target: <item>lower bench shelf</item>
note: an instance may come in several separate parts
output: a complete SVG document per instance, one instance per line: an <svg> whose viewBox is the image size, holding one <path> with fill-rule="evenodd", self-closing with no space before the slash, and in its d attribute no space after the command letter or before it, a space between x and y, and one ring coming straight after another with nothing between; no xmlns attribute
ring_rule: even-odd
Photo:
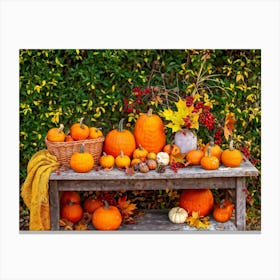
<svg viewBox="0 0 280 280"><path fill-rule="evenodd" d="M118 230L113 232L122 231L127 231L131 232L140 231L164 231L162 232L171 231L198 231L203 232L208 231L206 232L213 231L238 231L234 223L235 222L230 221L223 223L216 222L210 215L210 226L206 229L196 229L195 227L191 227L185 223L183 224L175 224L169 221L168 214L168 210L145 210L145 214L140 217L135 219L137 224L126 224L121 226ZM94 227L90 223L90 229L95 231ZM111 230L107 232L112 232Z"/></svg>

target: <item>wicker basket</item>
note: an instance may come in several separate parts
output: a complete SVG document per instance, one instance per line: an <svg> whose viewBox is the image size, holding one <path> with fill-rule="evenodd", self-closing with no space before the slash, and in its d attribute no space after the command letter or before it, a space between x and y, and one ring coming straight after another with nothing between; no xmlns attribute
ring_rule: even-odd
<svg viewBox="0 0 280 280"><path fill-rule="evenodd" d="M54 142L48 141L45 137L45 142L48 150L51 154L56 156L58 161L60 162L62 166L69 168L70 166L70 159L73 153L75 152L79 152L82 143L83 145L84 143L84 151L89 153L93 156L95 165L99 165L99 160L102 152L103 144L105 138L104 136L93 139L89 139L76 141L62 142Z"/></svg>

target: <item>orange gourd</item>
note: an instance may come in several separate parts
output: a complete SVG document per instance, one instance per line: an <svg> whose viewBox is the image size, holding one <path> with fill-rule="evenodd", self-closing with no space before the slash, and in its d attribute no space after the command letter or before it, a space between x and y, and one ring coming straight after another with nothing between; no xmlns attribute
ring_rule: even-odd
<svg viewBox="0 0 280 280"><path fill-rule="evenodd" d="M209 215L213 207L214 203L214 198L212 193L211 190L207 189L187 189L189 190L185 190L181 193L179 202L179 206L183 208L188 212L189 216L191 216L193 211L198 212L200 216L205 216Z"/></svg>
<svg viewBox="0 0 280 280"><path fill-rule="evenodd" d="M89 134L89 130L88 126L83 123L84 119L85 118L81 118L80 121L80 123L76 123L72 125L70 129L70 133L71 137L75 140L84 140L88 138Z"/></svg>
<svg viewBox="0 0 280 280"><path fill-rule="evenodd" d="M120 212L118 208L114 206L110 205L109 205L107 201L105 201L103 206L98 208L93 212L92 219L92 223L94 227L98 230L115 230L119 228L122 222L122 217Z"/></svg>
<svg viewBox="0 0 280 280"><path fill-rule="evenodd" d="M142 147L141 143L139 146L139 148L135 149L133 153L133 158L137 158L143 161L145 160L148 154L148 151Z"/></svg>
<svg viewBox="0 0 280 280"><path fill-rule="evenodd" d="M175 144L166 144L163 148L163 150L161 151L168 153L170 155L175 155L179 153L180 153L180 149L179 146L178 146Z"/></svg>
<svg viewBox="0 0 280 280"><path fill-rule="evenodd" d="M92 197L88 198L84 201L83 205L84 211L89 213L91 214L98 208L102 206L103 206L103 202L97 199L91 198Z"/></svg>
<svg viewBox="0 0 280 280"><path fill-rule="evenodd" d="M152 108L145 114L141 114L138 118L135 124L134 133L135 138L137 146L141 144L143 148L147 150L148 152L152 152L156 153L160 152L166 143L166 136L164 132L164 124L159 116L152 113Z"/></svg>
<svg viewBox="0 0 280 280"><path fill-rule="evenodd" d="M81 200L80 195L75 191L64 191L61 196L60 201L60 205L63 206L69 202L76 203L76 204L80 204Z"/></svg>
<svg viewBox="0 0 280 280"><path fill-rule="evenodd" d="M211 152L211 147L209 146L208 148L207 155L203 156L201 159L200 163L203 168L207 170L214 170L219 168L219 164L220 164L219 160L216 156L212 156Z"/></svg>
<svg viewBox="0 0 280 280"><path fill-rule="evenodd" d="M215 145L213 140L210 141L210 142L205 145L204 150L204 154L207 155L208 149L210 146L210 151L211 155L216 157L220 160L219 161L221 160L221 156L223 151L219 145L216 144Z"/></svg>
<svg viewBox="0 0 280 280"><path fill-rule="evenodd" d="M101 167L105 169L109 169L113 168L115 163L115 158L111 155L107 155L104 151L103 154L100 158L99 163Z"/></svg>
<svg viewBox="0 0 280 280"><path fill-rule="evenodd" d="M89 172L94 166L94 160L93 156L89 153L88 152L84 152L84 144L82 144L79 152L74 152L71 157L70 160L70 166L74 171L82 173L87 172Z"/></svg>
<svg viewBox="0 0 280 280"><path fill-rule="evenodd" d="M196 149L197 150L192 150L188 152L186 158L187 162L191 165L199 165L203 156L204 156L204 154L202 150Z"/></svg>
<svg viewBox="0 0 280 280"><path fill-rule="evenodd" d="M91 139L95 139L99 137L102 137L103 135L102 131L98 128L94 127L90 127L89 130L89 134L88 138Z"/></svg>
<svg viewBox="0 0 280 280"><path fill-rule="evenodd" d="M63 142L65 139L65 133L63 131L64 127L61 123L59 128L51 128L49 131L48 129L47 138L48 141L57 142Z"/></svg>
<svg viewBox="0 0 280 280"><path fill-rule="evenodd" d="M229 200L223 200L221 203L217 203L214 207L213 214L214 219L219 222L227 222L231 217L233 212L234 206Z"/></svg>
<svg viewBox="0 0 280 280"><path fill-rule="evenodd" d="M131 157L135 149L136 149L136 145L134 136L129 130L123 129L123 123L124 119L120 119L119 125L118 129L116 129L109 131L105 138L103 150L104 151L108 154L112 155L114 157L118 157L116 156L120 155L121 150L122 150L124 154L130 157Z"/></svg>
<svg viewBox="0 0 280 280"><path fill-rule="evenodd" d="M122 169L123 168L129 167L131 162L130 158L121 151L119 157L118 155L115 159L115 163L117 167Z"/></svg>
<svg viewBox="0 0 280 280"><path fill-rule="evenodd" d="M242 161L242 154L239 150L234 148L233 145L233 140L231 140L229 149L227 149L222 153L221 160L224 165L228 167L236 167L240 166L240 165Z"/></svg>
<svg viewBox="0 0 280 280"><path fill-rule="evenodd" d="M79 221L82 217L83 215L83 211L82 207L78 204L70 202L69 202L63 206L61 210L61 217L68 220L69 221L75 223Z"/></svg>

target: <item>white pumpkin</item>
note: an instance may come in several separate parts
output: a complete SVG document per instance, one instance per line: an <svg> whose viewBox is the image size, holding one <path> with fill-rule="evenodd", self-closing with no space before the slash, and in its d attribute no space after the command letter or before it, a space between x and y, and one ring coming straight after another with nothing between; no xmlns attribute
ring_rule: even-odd
<svg viewBox="0 0 280 280"><path fill-rule="evenodd" d="M173 223L180 224L178 223L183 223L185 222L187 217L188 217L188 212L184 209L180 207L175 207L171 209L170 210L168 214L169 220Z"/></svg>
<svg viewBox="0 0 280 280"><path fill-rule="evenodd" d="M156 160L159 165L163 165L165 166L169 164L170 157L169 157L168 153L164 152L159 152L157 155L157 156Z"/></svg>
<svg viewBox="0 0 280 280"><path fill-rule="evenodd" d="M192 131L187 129L182 129L184 130L180 130L175 133L174 140L175 144L180 148L180 152L183 153L187 153L191 150L193 150L197 148L197 137Z"/></svg>

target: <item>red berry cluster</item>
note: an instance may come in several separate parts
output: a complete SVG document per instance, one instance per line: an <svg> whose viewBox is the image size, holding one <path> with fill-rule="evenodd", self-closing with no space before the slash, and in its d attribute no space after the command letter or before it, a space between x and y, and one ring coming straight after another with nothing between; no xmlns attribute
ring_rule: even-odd
<svg viewBox="0 0 280 280"><path fill-rule="evenodd" d="M191 123L190 116L187 116L187 117L182 120L184 120L184 124L186 128L190 128L191 127Z"/></svg>
<svg viewBox="0 0 280 280"><path fill-rule="evenodd" d="M223 132L224 131L220 128L216 130L214 137L214 143L217 145L222 145L223 141L222 138Z"/></svg>
<svg viewBox="0 0 280 280"><path fill-rule="evenodd" d="M200 123L205 126L208 130L213 130L215 121L215 119L214 115L210 112L210 108L209 106L205 106L203 109L203 112L200 114L199 119Z"/></svg>
<svg viewBox="0 0 280 280"><path fill-rule="evenodd" d="M194 97L192 96L188 96L184 99L186 100L186 104L189 108L190 107L192 106L194 101Z"/></svg>

